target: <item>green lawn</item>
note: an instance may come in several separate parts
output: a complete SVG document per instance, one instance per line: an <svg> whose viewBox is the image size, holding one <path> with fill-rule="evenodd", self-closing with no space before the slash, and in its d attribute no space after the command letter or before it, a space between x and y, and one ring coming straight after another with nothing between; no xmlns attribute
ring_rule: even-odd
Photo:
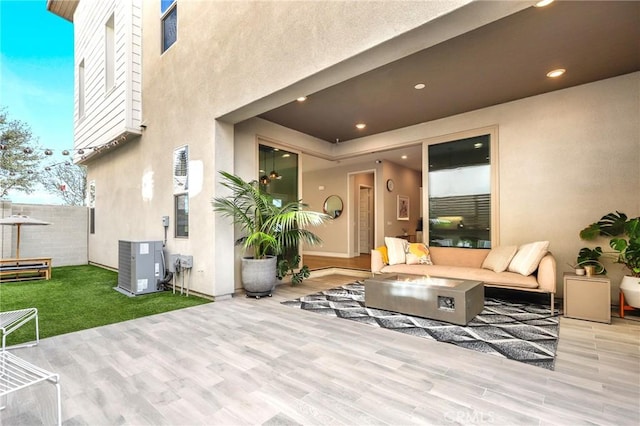
<svg viewBox="0 0 640 426"><path fill-rule="evenodd" d="M0 284L0 311L7 311L33 307L38 308L40 337L43 338L118 322L211 302L210 300L190 295L189 297L167 291L132 297L126 296L114 290L117 285L117 273L109 270L89 265L52 268L52 279L48 281L42 280ZM7 337L7 345L34 340L35 323L31 321Z"/></svg>

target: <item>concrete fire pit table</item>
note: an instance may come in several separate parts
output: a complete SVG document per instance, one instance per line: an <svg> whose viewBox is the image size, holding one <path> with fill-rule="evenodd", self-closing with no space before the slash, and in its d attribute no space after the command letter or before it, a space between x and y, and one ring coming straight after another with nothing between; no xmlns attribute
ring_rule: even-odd
<svg viewBox="0 0 640 426"><path fill-rule="evenodd" d="M365 280L365 303L366 307L381 309L421 317L444 321L460 325L465 325L484 309L484 287L482 282L453 279L402 274L384 274Z"/></svg>

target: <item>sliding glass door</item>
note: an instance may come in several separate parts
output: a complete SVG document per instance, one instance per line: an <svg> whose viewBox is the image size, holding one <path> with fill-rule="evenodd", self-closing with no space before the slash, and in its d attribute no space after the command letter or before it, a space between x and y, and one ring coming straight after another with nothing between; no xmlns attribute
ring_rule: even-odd
<svg viewBox="0 0 640 426"><path fill-rule="evenodd" d="M476 248L491 248L491 184L490 135L475 137L431 145L428 147L429 217L429 244L433 246L446 246Z"/></svg>
<svg viewBox="0 0 640 426"><path fill-rule="evenodd" d="M299 199L298 185L298 154L281 149L265 145L259 145L259 179L261 190L269 194L273 197L274 204L279 207L289 202L296 201ZM282 255L286 259L291 260L300 251L297 245L293 247L288 247Z"/></svg>

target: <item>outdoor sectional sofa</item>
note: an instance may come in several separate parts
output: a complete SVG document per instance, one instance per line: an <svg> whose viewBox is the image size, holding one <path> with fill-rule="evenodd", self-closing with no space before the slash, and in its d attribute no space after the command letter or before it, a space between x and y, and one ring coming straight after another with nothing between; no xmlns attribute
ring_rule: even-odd
<svg viewBox="0 0 640 426"><path fill-rule="evenodd" d="M548 242L539 242L517 246L500 247L493 249L476 249L452 247L427 247L421 243L398 242L396 238L385 238L386 245L371 251L371 270L373 274L382 273L408 274L480 281L486 286L549 294L552 314L554 309L554 296L556 292L556 262L551 253L547 251ZM393 249L394 245L405 250L405 262L402 262L402 255L394 256ZM427 253L417 257L409 252L417 249Z"/></svg>

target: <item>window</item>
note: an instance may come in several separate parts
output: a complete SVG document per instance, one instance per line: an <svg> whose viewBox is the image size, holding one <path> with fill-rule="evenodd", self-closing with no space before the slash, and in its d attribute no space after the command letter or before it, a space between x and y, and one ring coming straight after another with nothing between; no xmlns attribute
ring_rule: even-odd
<svg viewBox="0 0 640 426"><path fill-rule="evenodd" d="M90 210L90 234L95 234L95 209L96 189L95 180L91 180L88 185L87 198L86 203Z"/></svg>
<svg viewBox="0 0 640 426"><path fill-rule="evenodd" d="M449 246L475 248L491 248L491 188L490 135L484 135L428 146L429 218L429 244L433 246Z"/></svg>
<svg viewBox="0 0 640 426"><path fill-rule="evenodd" d="M298 200L298 155L295 153L264 145L259 145L259 172L261 188L263 191L273 196L275 204L279 207L289 202Z"/></svg>
<svg viewBox="0 0 640 426"><path fill-rule="evenodd" d="M186 145L174 149L173 160L173 190L175 202L175 237L188 237L188 173L189 155L188 146Z"/></svg>
<svg viewBox="0 0 640 426"><path fill-rule="evenodd" d="M113 13L105 25L105 87L106 91L111 90L115 84L115 45L114 22L114 16Z"/></svg>
<svg viewBox="0 0 640 426"><path fill-rule="evenodd" d="M188 220L189 216L188 199L188 194L180 194L175 196L175 216L176 220L175 227L175 237L188 237L189 233Z"/></svg>
<svg viewBox="0 0 640 426"><path fill-rule="evenodd" d="M78 118L84 117L85 111L85 63L83 59L78 66Z"/></svg>
<svg viewBox="0 0 640 426"><path fill-rule="evenodd" d="M176 0L161 0L161 11L162 51L163 53L177 41L177 4Z"/></svg>
<svg viewBox="0 0 640 426"><path fill-rule="evenodd" d="M94 209L93 207L89 209L90 215L90 234L95 234L95 207Z"/></svg>
<svg viewBox="0 0 640 426"><path fill-rule="evenodd" d="M173 168L173 190L174 194L180 193L188 191L188 147L187 145L174 149Z"/></svg>
<svg viewBox="0 0 640 426"><path fill-rule="evenodd" d="M276 207L281 207L290 202L299 200L298 185L298 154L269 146L259 144L259 180L261 190L269 194L273 197L273 202ZM291 261L299 252L297 244L288 247L285 252L281 254L282 257Z"/></svg>

